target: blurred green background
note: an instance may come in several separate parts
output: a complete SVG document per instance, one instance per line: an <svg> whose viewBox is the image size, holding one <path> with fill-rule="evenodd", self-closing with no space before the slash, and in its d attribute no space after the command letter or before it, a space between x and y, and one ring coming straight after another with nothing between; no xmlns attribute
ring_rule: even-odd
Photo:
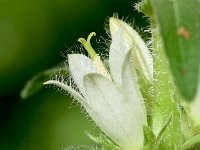
<svg viewBox="0 0 200 150"><path fill-rule="evenodd" d="M117 12L120 18L123 17L134 18L135 25L139 27L146 27L148 24L146 19L139 13L133 9L133 4L137 1L131 0L124 1L120 0L44 0L0 0L0 150L59 150L71 145L87 145L93 143L85 136L85 131L95 132L96 126L81 111L80 107L73 103L71 99L65 94L60 93L50 88L44 88L36 94L25 100L20 99L20 92L27 81L36 74L41 71L55 66L65 59L60 53L67 54L67 49L71 47L76 51L77 41L78 37L86 37L90 32L95 31L97 35L96 39L101 39L101 37L107 37L104 29L107 18Z"/></svg>

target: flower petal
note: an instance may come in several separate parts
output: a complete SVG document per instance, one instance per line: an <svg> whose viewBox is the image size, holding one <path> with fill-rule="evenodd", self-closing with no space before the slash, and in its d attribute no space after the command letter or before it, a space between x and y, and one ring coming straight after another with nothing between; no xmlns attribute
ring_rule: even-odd
<svg viewBox="0 0 200 150"><path fill-rule="evenodd" d="M135 124L133 124L135 132L136 137L135 137L138 142L139 143L143 145L144 138L143 131L143 125L147 125L146 111L143 98L141 94L139 89L137 76L133 63L132 54L131 56L131 51L129 51L126 56L124 61L122 75L122 84L123 94L128 102L130 107L134 113L133 122Z"/></svg>
<svg viewBox="0 0 200 150"><path fill-rule="evenodd" d="M69 68L70 72L72 75L73 79L77 85L79 89L83 95L85 94L83 86L83 78L86 74L91 73L95 73L96 71L95 67L92 60L89 58L81 54L72 54L68 55Z"/></svg>
<svg viewBox="0 0 200 150"><path fill-rule="evenodd" d="M152 56L150 52L145 43L139 35L131 26L126 23L125 22L113 17L111 17L109 21L110 31L112 37L114 37L117 33L119 29L124 28L124 32L123 33L122 38L124 38L125 44L124 43L129 51L132 47L133 48L134 54L134 60L135 68L139 70L142 74L143 73L148 80L152 80L153 78L153 61Z"/></svg>
<svg viewBox="0 0 200 150"><path fill-rule="evenodd" d="M114 141L120 146L124 149L140 149L143 143L143 141L139 141L140 137L138 141L138 131L135 131L138 129L138 125L135 121L134 117L136 117L137 113L134 109L133 111L134 106L130 105L130 101L126 101L122 94L118 91L118 89L114 84L114 83L102 75L93 73L94 74L89 74L84 77L84 81L83 81L86 94L86 98L88 99L91 109L95 112L95 116L91 115L90 112L88 112L92 118L101 129Z"/></svg>
<svg viewBox="0 0 200 150"><path fill-rule="evenodd" d="M120 28L116 34L112 37L112 42L110 47L109 58L109 63L111 74L114 80L118 87L120 87L122 83L122 76L121 78L122 67L124 60L125 57L129 49L125 46L125 42L122 35L125 34L122 32L124 32L123 28Z"/></svg>

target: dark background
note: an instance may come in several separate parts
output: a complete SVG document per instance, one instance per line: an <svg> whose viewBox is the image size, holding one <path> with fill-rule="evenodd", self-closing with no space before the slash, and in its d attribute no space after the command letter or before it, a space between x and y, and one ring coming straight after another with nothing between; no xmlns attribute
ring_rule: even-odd
<svg viewBox="0 0 200 150"><path fill-rule="evenodd" d="M91 120L82 113L80 107L67 96L50 88L44 88L31 97L24 100L20 99L20 92L27 81L36 74L41 71L55 66L66 59L60 55L63 53L67 55L67 50L69 49L76 51L80 44L76 41L80 37L86 37L90 32L95 31L98 35L93 39L105 41L101 37L108 38L104 29L109 17L113 16L113 13L117 12L120 18L124 17L133 18L135 27L146 27L148 24L146 20L141 14L134 10L133 5L136 1L132 0L123 1L119 0L44 0L0 0L0 150L57 150L62 149L70 145L87 145L93 143L85 136L85 131L95 132L95 127ZM104 45L100 43L95 47Z"/></svg>

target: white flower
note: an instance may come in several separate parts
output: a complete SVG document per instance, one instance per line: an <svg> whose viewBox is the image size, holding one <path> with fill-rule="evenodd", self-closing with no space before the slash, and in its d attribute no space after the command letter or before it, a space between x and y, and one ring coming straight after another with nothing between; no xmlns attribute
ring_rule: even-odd
<svg viewBox="0 0 200 150"><path fill-rule="evenodd" d="M135 46L132 47L124 36L127 31L126 26L119 26L115 27L116 33L113 33L113 26L116 22L111 22L111 27L112 42L110 48L109 60L110 74L106 69L98 56L90 45L90 40L94 33L91 33L88 37L87 42L84 38L79 39L89 54L92 59L89 58L81 54L72 54L68 55L69 69L74 80L80 92L80 94L70 86L64 83L58 81L52 80L46 82L43 84L53 84L58 86L69 92L76 100L80 102L97 125L101 128L103 132L115 142L123 149L125 150L142 149L144 140L143 129L143 125L147 125L146 110L144 104L143 98L138 87L137 76L134 66L134 55L132 55L132 50ZM149 57L144 59L152 62L151 55L148 54L142 57ZM152 72L153 67L147 67L148 72ZM141 57L137 57L138 62L145 62L139 60ZM140 41L142 41L139 36L135 36ZM146 45L138 45L142 48ZM144 51L140 54L142 55L147 52ZM140 42L139 44L144 44L144 42ZM135 32L132 28L131 32ZM137 53L140 49L136 49ZM153 64L150 62L146 64Z"/></svg>
<svg viewBox="0 0 200 150"><path fill-rule="evenodd" d="M127 48L124 50L128 50L133 49L134 61L134 65L137 70L141 72L140 73L144 74L144 75L147 79L151 81L153 78L153 62L151 54L149 50L142 39L136 31L132 29L132 27L125 22L116 18L112 17L109 19L109 23L111 36L112 37L116 34L119 29L123 27L124 31L121 38L125 40L124 46ZM114 54L112 55L115 55L115 51Z"/></svg>

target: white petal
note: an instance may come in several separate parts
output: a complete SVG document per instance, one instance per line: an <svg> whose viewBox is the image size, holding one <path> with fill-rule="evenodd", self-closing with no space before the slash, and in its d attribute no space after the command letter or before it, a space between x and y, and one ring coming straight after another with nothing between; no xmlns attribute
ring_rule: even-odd
<svg viewBox="0 0 200 150"><path fill-rule="evenodd" d="M79 89L83 95L85 94L83 86L83 78L86 74L91 73L95 73L96 71L95 67L92 60L89 58L81 54L70 54L69 56L68 54L69 69L72 75L73 79L77 85Z"/></svg>
<svg viewBox="0 0 200 150"><path fill-rule="evenodd" d="M122 87L123 91L122 91L125 97L129 104L130 108L133 111L134 115L133 120L134 125L135 135L137 135L135 140L137 140L142 146L143 144L144 139L143 130L143 125L147 125L146 111L143 98L140 92L137 81L137 75L135 69L133 65L133 59L131 59L132 55L131 56L131 51L129 51L126 56L123 66L122 77Z"/></svg>
<svg viewBox="0 0 200 150"><path fill-rule="evenodd" d="M128 50L132 48L133 48L134 52L134 60L135 68L139 70L140 72L144 74L146 78L150 80L153 79L153 61L152 56L150 52L145 43L139 35L131 26L126 23L125 22L113 17L111 17L109 21L110 31L112 37L114 37L116 33L117 35L118 30L122 28L123 26L125 33L124 31L122 37L124 38L125 42L125 44Z"/></svg>
<svg viewBox="0 0 200 150"><path fill-rule="evenodd" d="M84 77L84 86L86 93L87 99L91 108L94 112L96 116L94 116L90 114L92 118L97 124L105 133L108 136L120 146L124 149L140 149L141 147L141 142L143 145L143 141L140 141L140 135L137 135L139 131L136 131L138 128L134 118L137 113L133 110L134 106L130 106L130 101L126 101L122 94L118 91L118 89L114 84L114 83L105 77L99 74L89 74Z"/></svg>
<svg viewBox="0 0 200 150"><path fill-rule="evenodd" d="M117 85L118 86L120 87L122 83L122 79L121 75L123 63L126 55L129 49L125 46L125 42L122 35L125 33L123 33L124 31L122 27L112 38L112 42L110 47L109 58L109 63L111 74L113 78L113 79Z"/></svg>

